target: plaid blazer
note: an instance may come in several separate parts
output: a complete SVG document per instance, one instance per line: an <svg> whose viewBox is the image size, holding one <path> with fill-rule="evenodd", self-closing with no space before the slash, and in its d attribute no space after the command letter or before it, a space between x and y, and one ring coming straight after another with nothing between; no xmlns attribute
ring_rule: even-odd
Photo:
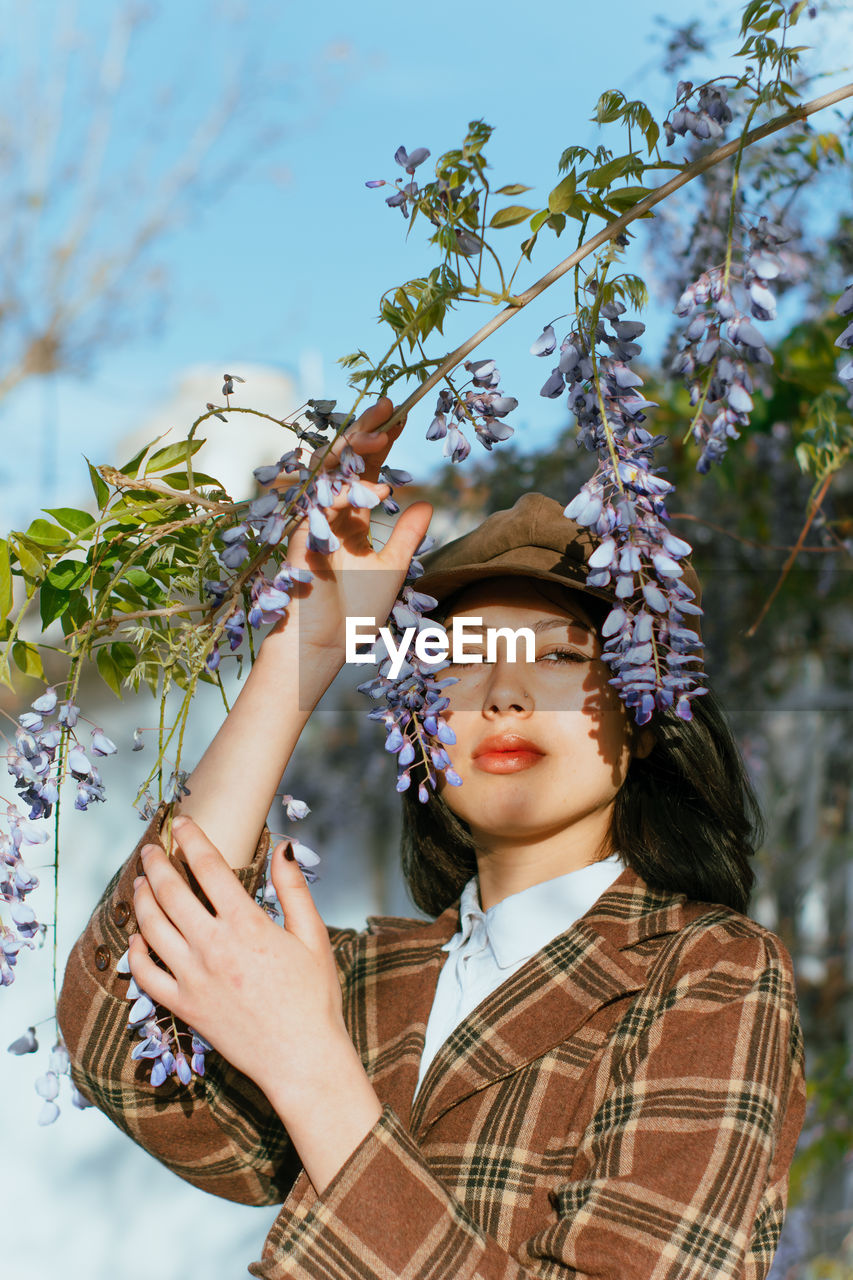
<svg viewBox="0 0 853 1280"><path fill-rule="evenodd" d="M720 1280L763 1280L771 1264L785 1215L789 1168L805 1112L804 1051L790 954L775 933L728 907L653 889L629 867L570 928L547 944L465 1018L440 1048L412 1105L427 1022L447 941L458 928L458 900L433 921L371 915L364 930L328 928L341 980L347 1026L383 1107L381 1116L320 1195L316 1194L280 1121L259 1089L217 1054L208 1055L207 1075L185 1089L170 1080L155 1090L144 1079L145 1064L131 1061L125 979L114 970L133 927L131 882L138 872L136 850L109 884L69 959L57 1010L77 1087L135 1141L184 1179L209 1192L252 1205L283 1203L251 1274L264 1280L352 1280ZM260 885L269 838L265 831L251 865L235 873L250 893ZM161 808L140 842L157 839L164 812Z"/></svg>

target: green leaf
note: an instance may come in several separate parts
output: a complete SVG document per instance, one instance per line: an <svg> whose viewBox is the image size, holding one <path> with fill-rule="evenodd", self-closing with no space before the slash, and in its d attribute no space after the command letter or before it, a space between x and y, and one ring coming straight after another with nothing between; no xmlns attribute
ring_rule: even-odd
<svg viewBox="0 0 853 1280"><path fill-rule="evenodd" d="M495 194L511 196L523 194L524 192L534 189L522 184L509 184L499 188Z"/></svg>
<svg viewBox="0 0 853 1280"><path fill-rule="evenodd" d="M13 606L13 590L9 546L6 540L0 539L0 621L4 620L10 612Z"/></svg>
<svg viewBox="0 0 853 1280"><path fill-rule="evenodd" d="M163 482L176 489L187 489L189 481L186 471L179 471L170 473L161 477ZM212 486L225 492L224 485L214 477L202 472L193 470L193 486Z"/></svg>
<svg viewBox="0 0 853 1280"><path fill-rule="evenodd" d="M534 213L533 209L518 205L511 205L495 213L489 223L490 227L499 228L516 225L524 220Z"/></svg>
<svg viewBox="0 0 853 1280"><path fill-rule="evenodd" d="M136 656L132 646L124 642L117 642L110 645L104 645L97 650L97 664L99 672L104 680L117 696L121 698L121 688L123 680L133 669L136 664Z"/></svg>
<svg viewBox="0 0 853 1280"><path fill-rule="evenodd" d="M547 221L547 225L559 236L565 228L566 220L566 215L563 213L556 213L548 217Z"/></svg>
<svg viewBox="0 0 853 1280"><path fill-rule="evenodd" d="M111 646L104 645L98 649L96 659L98 670L102 678L117 696L121 699L121 672L111 653Z"/></svg>
<svg viewBox="0 0 853 1280"><path fill-rule="evenodd" d="M157 451L145 466L144 474L166 470L180 462L185 462L198 451L206 443L205 439L197 438L187 439Z"/></svg>
<svg viewBox="0 0 853 1280"><path fill-rule="evenodd" d="M599 123L611 122L619 118L622 114L622 104L625 100L623 92L616 90L607 90L600 97L596 106L596 110L593 120Z"/></svg>
<svg viewBox="0 0 853 1280"><path fill-rule="evenodd" d="M651 155L657 143L660 136L660 126L653 120L645 130L645 135L648 148L648 154Z"/></svg>
<svg viewBox="0 0 853 1280"><path fill-rule="evenodd" d="M574 168L550 193L548 199L548 207L551 214L565 213L571 207L576 191L576 174Z"/></svg>
<svg viewBox="0 0 853 1280"><path fill-rule="evenodd" d="M35 645L20 640L13 644L12 655L17 667L26 675L44 680L45 676L40 655Z"/></svg>
<svg viewBox="0 0 853 1280"><path fill-rule="evenodd" d="M522 254L530 261L532 249L535 244L538 237L538 233L534 233L520 245Z"/></svg>
<svg viewBox="0 0 853 1280"><path fill-rule="evenodd" d="M43 509L51 515L66 529L75 534L85 534L95 526L95 519L87 512L71 508L60 508L56 509Z"/></svg>
<svg viewBox="0 0 853 1280"><path fill-rule="evenodd" d="M608 186L615 180L623 175L632 163L633 159L632 155L625 155L614 159L607 163L591 171L586 178L587 186L593 188L600 188Z"/></svg>
<svg viewBox="0 0 853 1280"><path fill-rule="evenodd" d="M135 477L140 464L151 446L151 443L140 449L129 461L118 469L124 476Z"/></svg>
<svg viewBox="0 0 853 1280"><path fill-rule="evenodd" d="M17 558L25 576L32 580L38 580L43 573L45 560L42 551L35 544L31 544L25 535L19 534L14 537L14 548Z"/></svg>
<svg viewBox="0 0 853 1280"><path fill-rule="evenodd" d="M40 589L39 596L39 603L42 626L46 628L66 611L70 593L66 590L55 586L46 578Z"/></svg>
<svg viewBox="0 0 853 1280"><path fill-rule="evenodd" d="M106 484L91 462L86 458L93 490L99 510L103 511L109 500L109 490Z"/></svg>
<svg viewBox="0 0 853 1280"><path fill-rule="evenodd" d="M35 519L26 530L26 537L38 546L50 548L66 544L71 540L67 531L59 526L42 519Z"/></svg>
<svg viewBox="0 0 853 1280"><path fill-rule="evenodd" d="M53 566L47 574L46 581L50 582L54 587L63 590L67 590L80 587L88 581L90 568L86 561L81 561L66 559Z"/></svg>
<svg viewBox="0 0 853 1280"><path fill-rule="evenodd" d="M531 231L536 234L549 217L549 210L545 210L537 211L530 220Z"/></svg>
<svg viewBox="0 0 853 1280"><path fill-rule="evenodd" d="M631 208L650 194L650 190L640 185L631 185L612 189L607 193L606 201L608 205L621 211ZM653 216L653 211L649 210L646 216Z"/></svg>

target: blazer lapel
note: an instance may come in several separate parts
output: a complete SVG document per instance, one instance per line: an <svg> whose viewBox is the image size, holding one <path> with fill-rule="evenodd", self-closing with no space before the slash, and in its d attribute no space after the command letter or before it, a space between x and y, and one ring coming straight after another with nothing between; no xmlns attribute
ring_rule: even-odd
<svg viewBox="0 0 853 1280"><path fill-rule="evenodd" d="M434 1057L412 1105L428 1021L441 968L449 956L440 948L459 929L459 899L431 923L376 936L376 960L383 987L375 1012L380 1050L374 1058L374 1077L381 1091L416 1137L423 1133L451 1107L500 1078L520 1069L575 1033L599 1008L622 996L643 989L647 967L641 954L630 954L633 946L656 934L676 931L683 925L685 895L652 889L632 868L626 868L585 914L533 956L473 1010L454 1030Z"/></svg>

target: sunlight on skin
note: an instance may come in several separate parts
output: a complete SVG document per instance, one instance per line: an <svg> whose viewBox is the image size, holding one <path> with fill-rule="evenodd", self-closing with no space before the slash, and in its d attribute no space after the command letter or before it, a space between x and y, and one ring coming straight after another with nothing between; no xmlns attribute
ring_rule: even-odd
<svg viewBox="0 0 853 1280"><path fill-rule="evenodd" d="M482 664L451 665L443 673L460 679L446 690L451 703L444 715L458 739L446 749L464 785L453 788L439 772L438 789L451 810L468 824L476 843L483 910L525 888L596 861L611 851L606 842L616 795L624 782L633 755L646 756L655 744L652 730L637 731L629 711L608 681L612 671L600 658L601 645L579 595L548 582L514 576L481 580L461 590L444 625L454 617L482 617L484 627L537 627L535 662L526 662L524 644L518 645L516 661L508 661L506 639L498 636L496 662L487 664L482 643L466 643L466 652L483 653ZM506 733L520 734L543 754L475 758L484 738Z"/></svg>

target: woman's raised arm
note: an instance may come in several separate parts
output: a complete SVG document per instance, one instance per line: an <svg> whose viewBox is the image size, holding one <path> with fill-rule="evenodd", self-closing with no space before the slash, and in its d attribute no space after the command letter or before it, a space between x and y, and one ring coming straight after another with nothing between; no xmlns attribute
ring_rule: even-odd
<svg viewBox="0 0 853 1280"><path fill-rule="evenodd" d="M345 657L345 621L347 616L373 616L381 626L391 610L413 554L425 536L433 508L427 502L416 502L399 516L387 544L377 553L369 541L370 511L350 506L345 491L325 511L341 547L326 557L307 549L307 521L292 534L287 551L290 566L309 569L315 577L292 599L287 615L265 638L256 661L222 727L187 780L190 795L175 811L186 813L211 837L232 867L244 866L251 860L286 765L311 712L342 667ZM387 484L379 484L379 470L404 423L386 432L380 428L393 412L390 400L384 398L365 412L334 445L327 458L327 467L336 463L346 443L364 458L365 468L358 480L382 498L391 491Z"/></svg>
<svg viewBox="0 0 853 1280"><path fill-rule="evenodd" d="M134 880L142 874L141 851L146 844L158 844L169 807L162 804L131 854L110 881L69 958L56 1012L77 1088L140 1145L184 1179L217 1195L255 1205L282 1201L301 1164L278 1114L257 1084L218 1053L209 1055L204 1076L183 1087L171 1076L155 1088L148 1078L148 1062L131 1059L134 1037L128 1026L128 974L116 970L137 925L134 915ZM327 559L307 550L307 531L302 525L290 539L289 564L310 569L314 577L290 608L288 618L269 634L233 708L188 781L190 794L182 810L213 838L247 894L254 896L261 884L270 840L265 819L285 768L309 714L345 660L344 620L348 613L375 616L379 624L388 616L415 550L424 537L432 508L419 502L400 516L384 549L375 553L369 540L369 510L351 508L343 495L325 511L342 547ZM367 411L336 445L332 463L347 442L366 459L361 481L383 497L389 488L378 483L379 469L403 424L386 433L376 429L391 416L392 404L386 399ZM346 982L356 930L327 927L334 963L342 988ZM189 882L185 861L175 858L175 869Z"/></svg>

